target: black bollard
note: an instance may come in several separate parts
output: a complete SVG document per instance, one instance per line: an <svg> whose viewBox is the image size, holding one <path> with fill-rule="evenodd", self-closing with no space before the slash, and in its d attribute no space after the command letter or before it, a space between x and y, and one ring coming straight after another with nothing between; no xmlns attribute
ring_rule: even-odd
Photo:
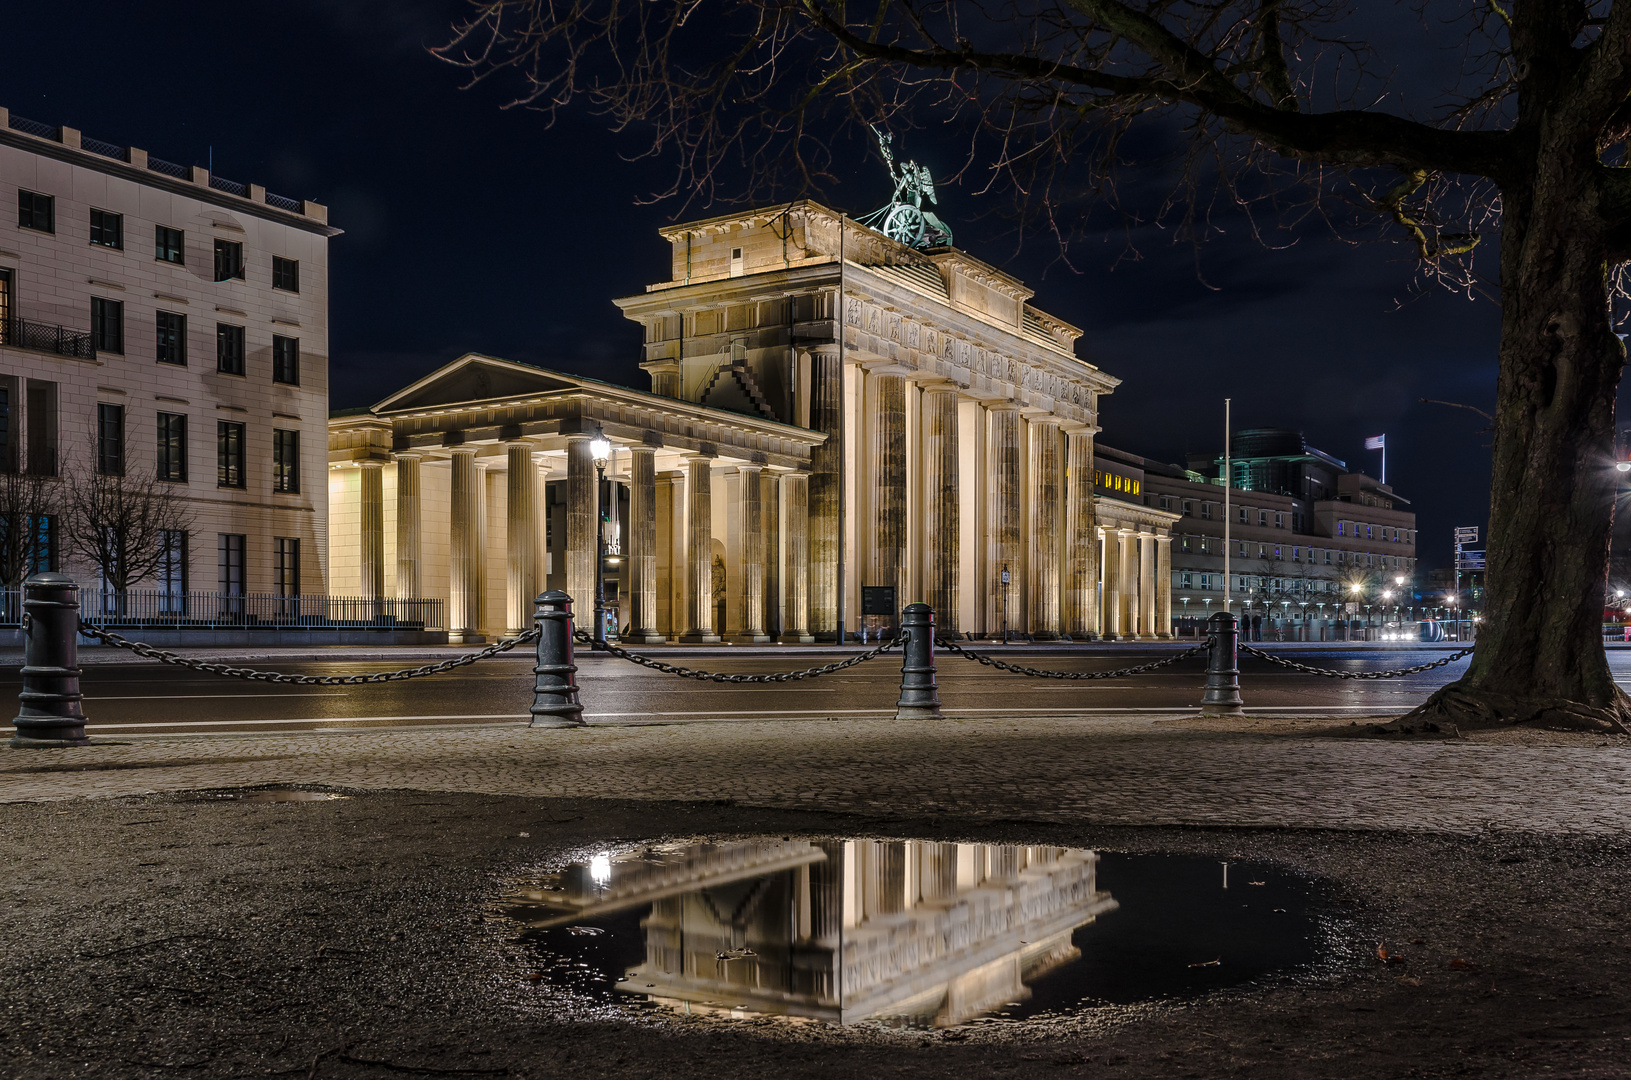
<svg viewBox="0 0 1631 1080"><path fill-rule="evenodd" d="M563 591L551 590L536 597L535 620L540 630L536 649L535 676L535 698L529 710L532 716L529 728L568 728L585 726L575 676L572 599Z"/></svg>
<svg viewBox="0 0 1631 1080"><path fill-rule="evenodd" d="M942 715L938 692L933 651L935 614L928 604L914 603L904 608L902 616L902 630L905 635L902 666L901 695L897 705L896 719L940 719Z"/></svg>
<svg viewBox="0 0 1631 1080"><path fill-rule="evenodd" d="M87 745L79 679L81 671L77 664L78 603L76 582L60 573L38 573L26 579L23 586L23 623L25 635L25 665L21 671L20 713L14 721L16 732L9 745L14 748L39 748Z"/></svg>
<svg viewBox="0 0 1631 1080"><path fill-rule="evenodd" d="M1213 615L1208 622L1208 631L1213 640L1209 654L1202 708L1202 716L1237 715L1243 713L1243 701L1239 690L1238 647L1239 632L1235 616L1231 613L1220 612Z"/></svg>

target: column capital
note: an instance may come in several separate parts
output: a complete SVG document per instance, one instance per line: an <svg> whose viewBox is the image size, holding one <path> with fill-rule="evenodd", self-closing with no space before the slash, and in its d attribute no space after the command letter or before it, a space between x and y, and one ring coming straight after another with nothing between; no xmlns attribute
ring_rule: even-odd
<svg viewBox="0 0 1631 1080"><path fill-rule="evenodd" d="M532 450L534 443L528 439L510 439L505 441L503 445L507 451L514 449Z"/></svg>
<svg viewBox="0 0 1631 1080"><path fill-rule="evenodd" d="M424 455L421 451L415 450L392 451L392 459L400 461L405 460L418 461L423 459Z"/></svg>
<svg viewBox="0 0 1631 1080"><path fill-rule="evenodd" d="M1074 437L1087 437L1096 435L1102 431L1101 427L1094 425L1084 424L1071 420L1061 420L1059 427L1068 435Z"/></svg>
<svg viewBox="0 0 1631 1080"><path fill-rule="evenodd" d="M471 458L475 458L478 452L477 447L461 445L449 448L450 454L455 457L460 456L467 456Z"/></svg>
<svg viewBox="0 0 1631 1080"><path fill-rule="evenodd" d="M365 459L355 462L356 467L365 470L375 470L382 469L385 463L382 461L371 459Z"/></svg>

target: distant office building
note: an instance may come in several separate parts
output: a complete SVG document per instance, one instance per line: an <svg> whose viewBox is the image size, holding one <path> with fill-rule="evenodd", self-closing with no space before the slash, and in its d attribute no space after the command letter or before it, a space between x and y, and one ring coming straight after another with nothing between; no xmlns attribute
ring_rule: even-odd
<svg viewBox="0 0 1631 1080"><path fill-rule="evenodd" d="M191 528L175 534L158 580L140 583L169 592L316 594L325 592L327 513L328 281L326 208L150 157L145 150L96 141L71 128L36 123L0 110L0 414L0 473L58 478L74 473L122 476L151 472L190 502ZM64 569L86 580L93 572L68 563L59 514L46 514L32 524L34 569Z"/></svg>
<svg viewBox="0 0 1631 1080"><path fill-rule="evenodd" d="M1227 607L1267 640L1338 640L1358 628L1409 617L1415 562L1415 518L1404 499L1365 474L1349 471L1342 461L1307 446L1300 432L1259 428L1236 436L1244 458L1232 463L1229 581L1224 583L1222 455L1190 455L1188 468L1159 462L1097 444L1095 474L1120 483L1149 509L1179 514L1171 529L1171 588L1173 620L1180 636L1195 634L1206 617Z"/></svg>

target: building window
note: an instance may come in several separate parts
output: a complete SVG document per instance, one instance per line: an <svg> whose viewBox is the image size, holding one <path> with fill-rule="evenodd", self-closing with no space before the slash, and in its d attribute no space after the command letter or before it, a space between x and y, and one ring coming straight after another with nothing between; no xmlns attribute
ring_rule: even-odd
<svg viewBox="0 0 1631 1080"><path fill-rule="evenodd" d="M274 583L277 595L285 599L300 596L299 553L299 542L298 538L275 537Z"/></svg>
<svg viewBox="0 0 1631 1080"><path fill-rule="evenodd" d="M109 476L124 476L124 406L116 404L99 403L97 409L97 472Z"/></svg>
<svg viewBox="0 0 1631 1080"><path fill-rule="evenodd" d="M214 242L214 279L218 282L234 279L241 279L245 277L243 254L243 245L239 242L217 239Z"/></svg>
<svg viewBox="0 0 1631 1080"><path fill-rule="evenodd" d="M1180 540L1181 551L1187 554L1190 550L1190 535L1183 535Z"/></svg>
<svg viewBox="0 0 1631 1080"><path fill-rule="evenodd" d="M245 534L218 534L218 591L225 597L243 597L245 590ZM241 608L229 608L229 610L241 610Z"/></svg>
<svg viewBox="0 0 1631 1080"><path fill-rule="evenodd" d="M93 345L100 352L123 354L123 302L93 296L91 303L91 321Z"/></svg>
<svg viewBox="0 0 1631 1080"><path fill-rule="evenodd" d="M242 376L245 372L245 327L229 324L217 324L217 350L218 372Z"/></svg>
<svg viewBox="0 0 1631 1080"><path fill-rule="evenodd" d="M182 366L186 366L186 316L170 312L158 311L155 317L156 325L157 362Z"/></svg>
<svg viewBox="0 0 1631 1080"><path fill-rule="evenodd" d="M1300 562L1301 558L1300 547L1293 546L1292 562Z"/></svg>
<svg viewBox="0 0 1631 1080"><path fill-rule="evenodd" d="M272 285L274 289L292 292L299 292L299 261L272 256Z"/></svg>
<svg viewBox="0 0 1631 1080"><path fill-rule="evenodd" d="M1187 571L1180 572L1180 588L1187 590L1192 588L1192 579L1191 572Z"/></svg>
<svg viewBox="0 0 1631 1080"><path fill-rule="evenodd" d="M92 244L115 249L123 249L122 232L122 214L92 208L90 212L90 240Z"/></svg>
<svg viewBox="0 0 1631 1080"><path fill-rule="evenodd" d="M57 519L55 515L38 515L29 519L30 539L28 554L29 572L34 573L59 571Z"/></svg>
<svg viewBox="0 0 1631 1080"><path fill-rule="evenodd" d="M1247 507L1239 507L1237 510L1237 515L1239 523L1245 524L1249 522L1249 512Z"/></svg>
<svg viewBox="0 0 1631 1080"><path fill-rule="evenodd" d="M161 556L157 571L157 581L162 594L161 607L164 614L185 614L185 594L188 588L187 534L184 530L163 530L161 538Z"/></svg>
<svg viewBox="0 0 1631 1080"><path fill-rule="evenodd" d="M1283 529L1285 527L1284 518L1284 513L1275 513L1275 527Z"/></svg>
<svg viewBox="0 0 1631 1080"><path fill-rule="evenodd" d="M1238 543L1238 553L1242 556L1247 556L1249 551L1249 544L1243 541Z"/></svg>
<svg viewBox="0 0 1631 1080"><path fill-rule="evenodd" d="M218 487L233 488L245 488L245 424L236 422L218 421Z"/></svg>
<svg viewBox="0 0 1631 1080"><path fill-rule="evenodd" d="M18 195L18 227L54 234L54 200L52 196L20 189Z"/></svg>
<svg viewBox="0 0 1631 1080"><path fill-rule="evenodd" d="M1339 520L1336 524L1337 528L1336 535L1341 536L1345 535L1345 522Z"/></svg>
<svg viewBox="0 0 1631 1080"><path fill-rule="evenodd" d="M1266 527L1268 523L1268 512L1265 510L1259 510L1258 517L1258 525L1261 526Z"/></svg>
<svg viewBox="0 0 1631 1080"><path fill-rule="evenodd" d="M1365 535L1367 539L1373 539L1373 526L1368 524L1365 527Z"/></svg>
<svg viewBox="0 0 1631 1080"><path fill-rule="evenodd" d="M184 232L158 224L155 234L155 260L184 266Z"/></svg>
<svg viewBox="0 0 1631 1080"><path fill-rule="evenodd" d="M1203 535L1200 539L1200 553L1209 553L1209 538Z"/></svg>
<svg viewBox="0 0 1631 1080"><path fill-rule="evenodd" d="M1212 519L1212 503L1203 501L1201 505L1201 519Z"/></svg>
<svg viewBox="0 0 1631 1080"><path fill-rule="evenodd" d="M158 416L157 474L160 480L183 483L187 481L187 428L185 415L160 412Z"/></svg>
<svg viewBox="0 0 1631 1080"><path fill-rule="evenodd" d="M274 335L272 355L273 365L272 377L274 382L295 385L299 385L299 339L283 337Z"/></svg>
<svg viewBox="0 0 1631 1080"><path fill-rule="evenodd" d="M1183 516L1194 516L1194 505L1192 501L1184 500L1181 505L1181 511Z"/></svg>
<svg viewBox="0 0 1631 1080"><path fill-rule="evenodd" d="M295 430L274 429L273 436L274 462L274 491L284 493L294 493L300 491L299 474L299 432Z"/></svg>

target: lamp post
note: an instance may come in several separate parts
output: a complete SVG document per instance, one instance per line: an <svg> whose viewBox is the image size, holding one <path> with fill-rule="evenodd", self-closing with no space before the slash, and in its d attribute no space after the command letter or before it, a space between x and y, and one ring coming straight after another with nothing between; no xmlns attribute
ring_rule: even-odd
<svg viewBox="0 0 1631 1080"><path fill-rule="evenodd" d="M609 442L601 432L589 444L597 473L596 502L596 528L594 622L593 638L596 646L604 646L606 641L605 624L604 563L604 543L605 537L604 516L600 505L604 484L604 475L611 449Z"/></svg>

